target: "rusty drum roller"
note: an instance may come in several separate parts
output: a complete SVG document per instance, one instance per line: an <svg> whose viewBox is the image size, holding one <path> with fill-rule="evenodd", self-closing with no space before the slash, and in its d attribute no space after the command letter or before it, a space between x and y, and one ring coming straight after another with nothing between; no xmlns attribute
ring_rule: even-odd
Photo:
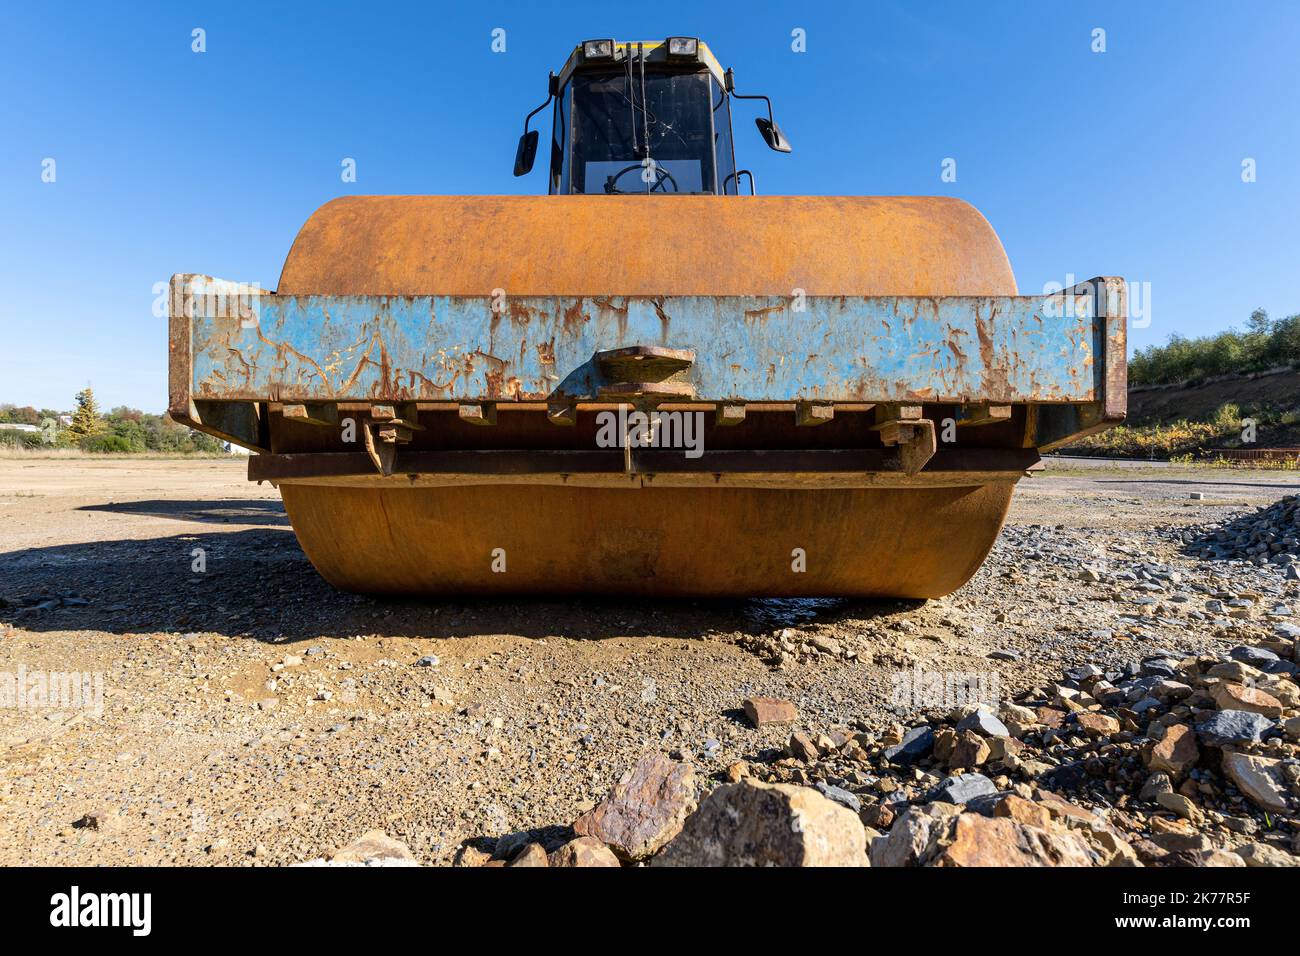
<svg viewBox="0 0 1300 956"><path fill-rule="evenodd" d="M289 516L305 552L328 581L347 590L388 593L524 591L542 594L607 592L664 595L878 595L932 597L955 590L978 568L1001 528L1017 471L996 482L929 488L779 488L646 486L602 488L531 484L373 488L294 483L280 486ZM794 289L825 296L1015 295L1015 281L1000 241L982 216L964 201L937 198L824 198L602 197L366 197L335 200L318 211L301 230L284 266L280 294L476 295L503 288L509 296L789 296ZM554 426L536 412L529 423L541 445ZM491 570L495 549L503 549L506 572ZM796 573L797 548L803 551L805 570ZM758 356L770 363L792 356Z"/></svg>
<svg viewBox="0 0 1300 956"><path fill-rule="evenodd" d="M659 44L584 43L550 82L547 104L555 101L548 196L345 197L325 204L300 229L273 295L188 273L172 279L171 415L255 450L249 477L277 484L301 546L322 575L339 588L376 594L581 594L935 597L968 581L995 542L1016 482L1037 464L1038 452L1124 418L1124 285L1105 278L1040 296L1019 297L1003 245L985 219L963 200L927 197L761 197L743 194L731 146L731 109L745 101L702 43L673 37ZM515 174L532 168L539 134L524 126ZM769 147L790 151L769 110L757 123Z"/></svg>

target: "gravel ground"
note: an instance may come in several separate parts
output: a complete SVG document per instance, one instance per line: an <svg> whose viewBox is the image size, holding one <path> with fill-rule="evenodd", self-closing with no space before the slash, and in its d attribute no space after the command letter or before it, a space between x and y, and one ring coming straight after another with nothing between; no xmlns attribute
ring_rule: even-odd
<svg viewBox="0 0 1300 956"><path fill-rule="evenodd" d="M975 579L948 599L929 602L762 601L657 603L504 601L390 602L337 593L318 578L296 545L274 489L246 484L242 462L0 459L0 671L102 673L103 712L0 709L0 864L283 864L315 859L375 828L403 841L421 863L449 862L464 841L569 822L594 806L642 753L657 750L693 765L709 787L728 765L785 747L791 727L753 730L739 709L749 695L788 698L798 709L797 730L882 729L909 721L892 697L899 673L913 670L995 672L1007 698L1054 679L1079 661L1114 668L1156 654L1216 654L1263 637L1300 606L1300 585L1274 566L1199 557L1202 531L1300 490L1290 473L1108 467L1070 462L1020 484L1003 537Z"/></svg>

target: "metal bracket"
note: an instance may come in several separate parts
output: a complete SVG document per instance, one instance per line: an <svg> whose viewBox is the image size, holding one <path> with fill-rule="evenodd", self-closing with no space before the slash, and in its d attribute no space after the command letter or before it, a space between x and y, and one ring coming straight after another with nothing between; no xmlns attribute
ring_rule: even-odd
<svg viewBox="0 0 1300 956"><path fill-rule="evenodd" d="M1012 415L1012 409L1010 405L1000 405L984 403L976 405L966 406L959 409L955 417L956 426L975 426L1002 423L1010 420Z"/></svg>
<svg viewBox="0 0 1300 956"><path fill-rule="evenodd" d="M715 425L722 427L730 427L743 423L746 418L746 406L742 404L718 404L715 409Z"/></svg>
<svg viewBox="0 0 1300 956"><path fill-rule="evenodd" d="M270 409L272 414L279 412L284 419L300 423L320 426L335 427L339 425L338 405L327 403L310 403L288 404L271 403Z"/></svg>
<svg viewBox="0 0 1300 956"><path fill-rule="evenodd" d="M909 421L892 421L878 427L882 443L887 447L897 447L903 472L909 476L916 476L937 451L937 445L934 425L933 421L925 419Z"/></svg>
<svg viewBox="0 0 1300 956"><path fill-rule="evenodd" d="M694 350L645 345L637 345L595 353L594 361L609 384L602 385L598 391L600 399L631 402L635 404L651 404L678 399L692 399L695 395L695 387L685 376L685 372L694 364L696 356Z"/></svg>
<svg viewBox="0 0 1300 956"><path fill-rule="evenodd" d="M834 404L824 403L800 402L796 408L796 426L812 426L821 425L834 420Z"/></svg>
<svg viewBox="0 0 1300 956"><path fill-rule="evenodd" d="M497 421L496 403L463 403L458 406L458 420L464 423L485 426L495 425Z"/></svg>
<svg viewBox="0 0 1300 956"><path fill-rule="evenodd" d="M362 429L366 453L381 475L386 477L392 474L397 452L398 445L411 443L412 433L410 426L398 420L389 421L367 421Z"/></svg>
<svg viewBox="0 0 1300 956"><path fill-rule="evenodd" d="M627 402L634 404L655 404L666 401L693 399L695 395L694 386L688 382L621 382L602 386L598 393L601 400Z"/></svg>

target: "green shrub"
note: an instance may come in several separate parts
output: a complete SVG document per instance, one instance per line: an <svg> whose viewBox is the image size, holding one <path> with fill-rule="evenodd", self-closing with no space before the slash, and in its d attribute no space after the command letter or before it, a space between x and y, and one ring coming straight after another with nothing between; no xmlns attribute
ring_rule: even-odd
<svg viewBox="0 0 1300 956"><path fill-rule="evenodd" d="M0 445L7 446L30 448L40 447L42 443L42 437L40 433L3 429L0 433Z"/></svg>
<svg viewBox="0 0 1300 956"><path fill-rule="evenodd" d="M110 452L131 452L144 450L133 446L128 439L116 434L103 434L85 440L79 445L84 451L101 453Z"/></svg>
<svg viewBox="0 0 1300 956"><path fill-rule="evenodd" d="M1220 406L1213 419L1214 423L1223 429L1233 429L1239 427L1242 418L1240 408L1236 403L1228 402Z"/></svg>

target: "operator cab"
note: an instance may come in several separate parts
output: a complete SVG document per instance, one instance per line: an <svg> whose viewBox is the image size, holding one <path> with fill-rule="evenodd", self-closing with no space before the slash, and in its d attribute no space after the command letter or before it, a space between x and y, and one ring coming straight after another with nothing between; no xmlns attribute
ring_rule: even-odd
<svg viewBox="0 0 1300 956"><path fill-rule="evenodd" d="M740 177L748 176L748 193L754 193L753 176L748 170L737 170L732 141L731 99L762 99L767 103L768 116L755 121L769 147L787 153L791 148L772 118L768 97L735 94L733 71L724 72L705 44L695 38L675 37L662 41L617 43L614 39L590 40L577 46L558 75L550 75L548 100L528 115L516 155L514 174L521 177L533 168L540 133L528 128L531 118L554 102L548 193L553 194L630 194L737 195Z"/></svg>

